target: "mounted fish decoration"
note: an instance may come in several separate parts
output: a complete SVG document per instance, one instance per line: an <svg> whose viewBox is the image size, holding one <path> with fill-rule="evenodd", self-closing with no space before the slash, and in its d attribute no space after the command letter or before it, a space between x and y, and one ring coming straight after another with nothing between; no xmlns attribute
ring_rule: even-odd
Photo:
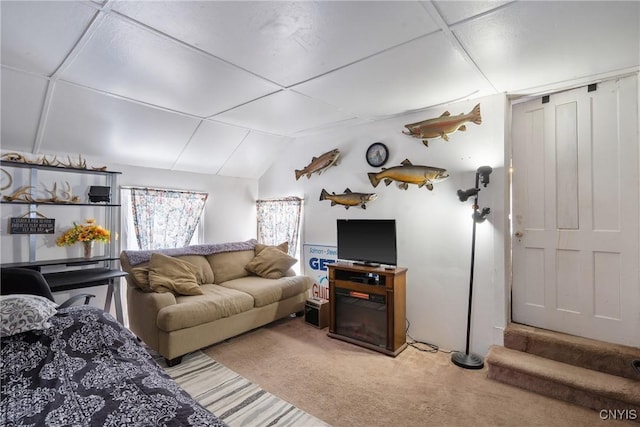
<svg viewBox="0 0 640 427"><path fill-rule="evenodd" d="M393 181L399 182L399 187L405 190L408 190L408 184L416 184L420 187L425 186L429 191L433 190L433 184L447 179L449 176L445 169L428 166L414 165L406 158L400 166L396 166L386 169L385 167L381 172L375 173L368 173L369 180L375 188L383 180L387 186Z"/></svg>
<svg viewBox="0 0 640 427"><path fill-rule="evenodd" d="M296 181L302 176L306 175L308 180L313 173L321 174L321 172L332 166L337 164L340 153L338 149L334 149L321 155L320 157L313 157L311 162L302 170L295 170Z"/></svg>
<svg viewBox="0 0 640 427"><path fill-rule="evenodd" d="M428 147L428 138L433 138L440 137L448 142L448 135L458 130L462 131L466 131L465 123L470 122L480 125L481 121L480 104L477 104L469 114L461 114L457 116L451 116L447 110L439 117L405 125L409 132L403 131L403 134L423 139L423 144Z"/></svg>
<svg viewBox="0 0 640 427"><path fill-rule="evenodd" d="M327 200L331 200L331 206L335 206L337 204L343 205L347 209L352 206L359 206L363 209L366 209L366 203L375 200L378 196L374 193L364 193L352 192L348 187L343 194L336 194L334 193L330 194L323 188L320 197L319 201Z"/></svg>

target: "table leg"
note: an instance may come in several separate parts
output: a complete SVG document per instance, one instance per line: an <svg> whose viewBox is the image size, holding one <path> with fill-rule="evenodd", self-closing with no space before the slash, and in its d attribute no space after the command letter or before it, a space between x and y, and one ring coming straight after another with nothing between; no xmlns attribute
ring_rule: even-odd
<svg viewBox="0 0 640 427"><path fill-rule="evenodd" d="M105 311L109 313L110 311L111 306L111 302L114 291L113 279L109 279L107 286L107 291L105 300L104 311Z"/></svg>
<svg viewBox="0 0 640 427"><path fill-rule="evenodd" d="M107 312L110 312L112 298L116 299L115 300L115 304L116 318L120 323L124 325L123 311L122 307L121 294L120 278L109 279L107 293L105 301L105 306L104 310Z"/></svg>
<svg viewBox="0 0 640 427"><path fill-rule="evenodd" d="M115 298L115 303L116 317L119 322L124 325L123 311L122 307L121 294L121 285L120 278L116 278L114 284L113 291Z"/></svg>

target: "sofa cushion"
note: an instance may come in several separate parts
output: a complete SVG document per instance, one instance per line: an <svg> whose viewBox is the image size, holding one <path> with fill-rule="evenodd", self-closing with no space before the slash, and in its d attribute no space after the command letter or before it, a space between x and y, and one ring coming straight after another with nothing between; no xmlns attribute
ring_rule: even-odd
<svg viewBox="0 0 640 427"><path fill-rule="evenodd" d="M221 318L229 317L242 312L250 310L254 307L254 299L250 295L237 290L212 284L205 284L200 287L204 295L194 296L176 296L176 304L162 308L158 313L157 320L158 329L169 332L211 322Z"/></svg>
<svg viewBox="0 0 640 427"><path fill-rule="evenodd" d="M202 291L199 286L197 276L201 274L201 269L197 266L186 261L157 253L153 253L149 265L149 282L151 289L158 293L171 292L183 295L202 295Z"/></svg>
<svg viewBox="0 0 640 427"><path fill-rule="evenodd" d="M296 258L290 256L286 253L276 247L266 247L261 250L245 267L248 271L258 275L258 276L270 279L278 279L284 276L289 269L297 262Z"/></svg>
<svg viewBox="0 0 640 427"><path fill-rule="evenodd" d="M305 276L299 276L285 277L278 279L268 279L256 276L250 276L242 278L236 279L221 283L221 286L244 292L252 296L254 300L255 307L265 306L272 303L277 302L307 291L311 285L312 278Z"/></svg>
<svg viewBox="0 0 640 427"><path fill-rule="evenodd" d="M246 250L218 253L206 256L212 268L214 276L214 283L219 284L226 281L248 276L249 272L245 268L248 262L252 260L255 255L254 250Z"/></svg>

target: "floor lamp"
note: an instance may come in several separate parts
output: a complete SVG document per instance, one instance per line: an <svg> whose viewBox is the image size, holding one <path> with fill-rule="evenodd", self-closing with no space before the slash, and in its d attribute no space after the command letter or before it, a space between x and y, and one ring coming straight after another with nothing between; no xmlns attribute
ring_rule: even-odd
<svg viewBox="0 0 640 427"><path fill-rule="evenodd" d="M484 365L483 357L469 352L471 319L473 295L473 286L475 255L476 224L484 221L490 212L490 208L484 208L479 211L478 201L479 185L483 184L485 188L489 182L489 176L493 169L489 166L483 166L477 169L475 177L475 187L467 190L458 190L457 194L461 202L466 202L470 197L474 197L473 212L472 240L471 251L469 294L467 317L466 344L465 352L454 352L451 357L452 362L458 366L467 369L481 369Z"/></svg>

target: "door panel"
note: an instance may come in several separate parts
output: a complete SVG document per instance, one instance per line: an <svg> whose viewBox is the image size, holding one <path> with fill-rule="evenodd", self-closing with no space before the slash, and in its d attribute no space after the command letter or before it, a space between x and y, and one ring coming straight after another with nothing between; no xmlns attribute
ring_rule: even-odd
<svg viewBox="0 0 640 427"><path fill-rule="evenodd" d="M517 322L576 335L629 345L640 346L640 214L638 110L638 76L634 75L614 81L599 83L596 91L588 92L586 87L552 95L548 103L542 104L540 99L514 105L512 133L513 163L513 281L512 319Z"/></svg>

